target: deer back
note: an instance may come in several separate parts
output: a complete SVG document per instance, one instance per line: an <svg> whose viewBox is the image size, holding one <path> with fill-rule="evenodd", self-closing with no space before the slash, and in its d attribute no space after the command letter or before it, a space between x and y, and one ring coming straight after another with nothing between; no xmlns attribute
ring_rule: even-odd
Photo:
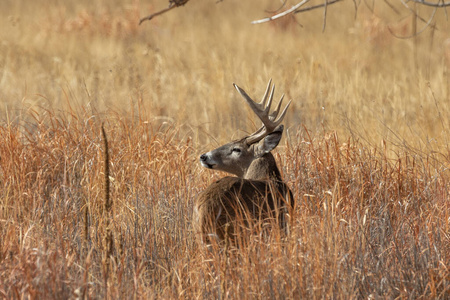
<svg viewBox="0 0 450 300"><path fill-rule="evenodd" d="M204 190L199 196L195 204L194 211L194 231L201 234L202 242L209 244L212 237L222 241L227 237L234 240L239 233L239 226L248 226L250 221L256 222L269 219L273 219L283 230L286 226L285 216L281 212L289 206L293 206L292 193L287 185L283 182L252 180L227 176L213 183Z"/></svg>

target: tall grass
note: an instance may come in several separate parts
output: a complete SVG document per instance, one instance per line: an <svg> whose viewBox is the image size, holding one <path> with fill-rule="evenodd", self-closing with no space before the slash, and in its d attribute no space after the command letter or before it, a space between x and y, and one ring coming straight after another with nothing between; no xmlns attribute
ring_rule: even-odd
<svg viewBox="0 0 450 300"><path fill-rule="evenodd" d="M194 244L191 229L191 208L196 195L210 181L208 173L199 169L195 161L196 154L189 138L181 137L177 128L158 129L147 123L126 121L110 116L105 123L109 136L112 213L110 219L114 247L110 255L110 270L104 273L104 253L108 224L104 210L103 150L100 123L95 116L63 119L50 113L32 130L6 125L2 127L2 138L1 161L3 191L2 202L1 290L5 297L23 296L62 298L73 296L97 297L107 294L114 298L137 297L272 298L325 297L335 298L362 297L430 297L445 298L448 292L449 231L448 168L425 155L412 155L405 151L395 159L387 158L385 148L369 147L351 139L341 142L336 134L313 138L304 130L292 137L277 157L298 202L291 239L282 244L275 234L272 240L261 240L257 233L246 235L246 248L208 251Z"/></svg>
<svg viewBox="0 0 450 300"><path fill-rule="evenodd" d="M327 30L322 34L322 12L303 15L294 22L277 25L251 26L247 23L275 5L270 1L241 2L229 0L219 3L194 1L138 28L139 16L168 4L165 0L153 3L113 1L102 3L79 1L73 3L16 1L0 3L0 95L1 101L0 154L0 296L7 298L240 298L337 298L447 298L450 292L450 222L448 69L450 64L445 58L448 23L438 14L436 29L413 39L402 40L391 37L386 25L396 25L397 33L410 32L411 20L399 18L392 11L382 7L375 16L361 8L356 16L344 5L339 12L328 11ZM297 202L290 238L283 242L276 233L262 239L258 231L242 233L246 247L206 249L196 244L191 227L192 205L198 193L220 176L198 166L198 154L255 128L250 114L230 85L234 81L258 98L270 76L277 85L277 95L284 91L294 101L285 123L288 128L275 156ZM101 129L103 123L108 140L109 172L105 171L105 149ZM105 175L109 178L111 206L105 207Z"/></svg>

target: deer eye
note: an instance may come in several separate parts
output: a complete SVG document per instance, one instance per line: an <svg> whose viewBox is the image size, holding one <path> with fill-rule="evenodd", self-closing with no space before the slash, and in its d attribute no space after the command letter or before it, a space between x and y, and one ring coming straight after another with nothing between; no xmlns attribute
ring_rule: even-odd
<svg viewBox="0 0 450 300"><path fill-rule="evenodd" d="M236 147L232 149L232 152L241 153L241 149Z"/></svg>

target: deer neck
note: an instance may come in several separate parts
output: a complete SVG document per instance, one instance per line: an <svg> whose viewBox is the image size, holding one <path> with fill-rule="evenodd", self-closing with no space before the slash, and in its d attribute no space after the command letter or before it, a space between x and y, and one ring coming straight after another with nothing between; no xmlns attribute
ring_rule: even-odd
<svg viewBox="0 0 450 300"><path fill-rule="evenodd" d="M276 163L274 156L269 152L259 158L254 160L250 165L244 174L243 179L259 180L270 180L281 181L281 175Z"/></svg>

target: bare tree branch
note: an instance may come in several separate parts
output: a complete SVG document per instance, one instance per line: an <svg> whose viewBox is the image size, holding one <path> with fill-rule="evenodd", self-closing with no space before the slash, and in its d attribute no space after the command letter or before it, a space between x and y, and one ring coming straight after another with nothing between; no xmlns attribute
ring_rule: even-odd
<svg viewBox="0 0 450 300"><path fill-rule="evenodd" d="M324 5L324 10L323 21L323 25L322 32L325 32L326 24L326 19L328 4L328 0L325 0Z"/></svg>
<svg viewBox="0 0 450 300"><path fill-rule="evenodd" d="M329 1L326 3L321 4L308 7L301 9L295 10L293 13L295 14L304 12L312 10L326 6L339 2L343 0L331 0L333 1Z"/></svg>
<svg viewBox="0 0 450 300"><path fill-rule="evenodd" d="M162 10L152 14L140 19L139 24L140 25L145 21L151 20L153 18L159 15L163 14L176 7L182 6L186 4L189 0L169 0L169 6L166 8Z"/></svg>
<svg viewBox="0 0 450 300"><path fill-rule="evenodd" d="M258 20L252 21L251 24L258 24L275 20L281 17L283 17L289 14L295 14L313 10L318 8L325 7L324 18L326 17L327 6L341 1L343 0L325 0L325 2L321 4L308 7L304 8L299 8L310 1L308 0L304 0L285 11L274 16ZM442 0L437 0L440 2L435 3L422 0L406 0L413 2L423 5L439 8L447 7L450 6L450 2L445 2ZM386 3L398 14L399 12L387 1L383 1ZM325 19L324 21L324 27L325 25Z"/></svg>
<svg viewBox="0 0 450 300"><path fill-rule="evenodd" d="M253 21L250 23L254 24L258 24L266 22L272 21L290 14L294 14L303 12L316 9L319 8L324 7L323 24L323 31L325 30L326 24L326 18L328 5L330 5L338 2L343 0L325 0L323 4L312 6L305 8L301 9L299 8L308 2L310 1L308 0L303 0L303 1L295 5L289 9L285 11L274 16L258 20Z"/></svg>
<svg viewBox="0 0 450 300"><path fill-rule="evenodd" d="M264 11L267 13L273 13L273 14L279 11L287 4L287 0L283 0L283 1L280 7L273 11L267 10Z"/></svg>
<svg viewBox="0 0 450 300"><path fill-rule="evenodd" d="M445 2L440 0L436 3L426 1L422 0L410 0L410 1L427 6L435 7L437 8L448 7L450 6L450 2Z"/></svg>
<svg viewBox="0 0 450 300"><path fill-rule="evenodd" d="M258 24L271 21L287 15L294 12L294 11L298 9L309 1L310 0L303 0L303 1L293 6L289 9L285 11L274 16L258 20L253 21L250 23L254 24Z"/></svg>
<svg viewBox="0 0 450 300"><path fill-rule="evenodd" d="M395 37L401 39L408 39L419 35L426 30L429 26L433 26L434 27L436 25L431 25L432 21L434 18L437 11L438 7L433 8L433 12L428 21L424 20L421 17L420 20L426 22L425 26L420 30L408 36L400 36L394 33L390 27L390 26L387 27L390 33ZM414 13L416 16L417 17L418 15Z"/></svg>
<svg viewBox="0 0 450 300"><path fill-rule="evenodd" d="M341 0L326 0L321 4L311 6L304 8L300 8L311 0L302 0L302 1L293 6L289 9L270 17L257 20L250 22L253 24L259 24L275 20L282 17L286 16L290 14L295 14L304 12L324 7L323 19L323 30L325 29L328 6L343 1ZM411 10L408 5L407 2L418 3L416 4L432 7L436 9L450 7L450 1L441 0L437 0L437 2L432 2L424 0L400 0L401 3L406 7ZM139 25L140 24L157 16L163 14L176 7L182 6L186 4L189 0L169 0L169 6L162 10L140 19ZM421 32L428 27L431 23L432 19L428 20L424 20L418 16L417 17L427 24L424 29L418 31ZM385 3L398 14L399 12L388 0L384 0ZM280 9L286 5L287 0L283 0L282 5ZM356 9L357 7L357 0L353 0ZM217 0L217 2L221 2L223 0ZM432 18L434 17L435 13L434 11Z"/></svg>
<svg viewBox="0 0 450 300"><path fill-rule="evenodd" d="M384 0L384 3L392 9L390 10L392 10L398 15L400 15L400 11L399 10L395 8L395 6L391 4L388 0Z"/></svg>
<svg viewBox="0 0 450 300"><path fill-rule="evenodd" d="M432 20L432 19L427 20L422 17L421 16L417 14L416 10L411 8L404 0L401 0L401 2L411 13L412 14L419 20L426 24L430 24ZM437 11L438 7L435 7L431 18L435 18L434 17ZM415 1L413 0L412 0L413 2ZM428 27L428 26L429 25L425 26Z"/></svg>

